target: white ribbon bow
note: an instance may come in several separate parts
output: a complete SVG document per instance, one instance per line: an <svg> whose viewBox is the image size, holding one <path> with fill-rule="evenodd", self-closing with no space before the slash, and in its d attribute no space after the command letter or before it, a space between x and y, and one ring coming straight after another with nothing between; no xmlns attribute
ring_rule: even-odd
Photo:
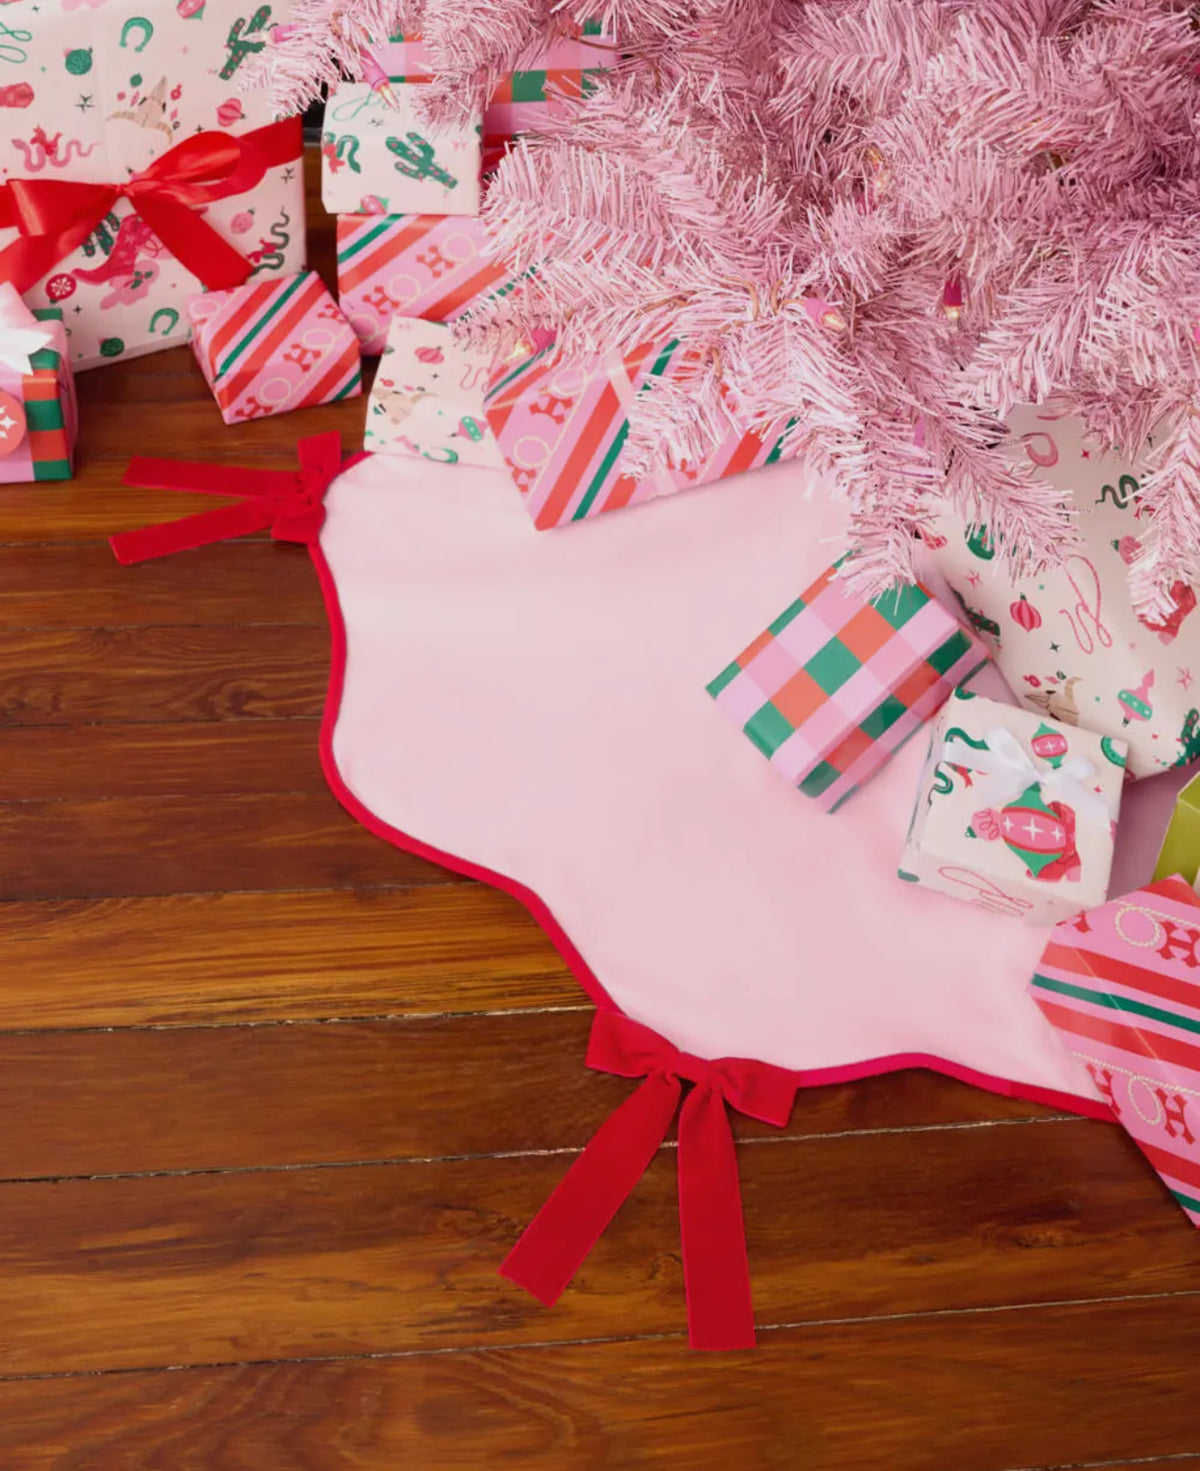
<svg viewBox="0 0 1200 1471"><path fill-rule="evenodd" d="M1082 784L1094 779L1096 772L1092 762L1082 758L1072 758L1055 768L1033 757L1012 732L1005 727L995 727L984 732L985 749L976 749L956 736L943 741L940 759L990 776L992 780L982 785L979 794L983 806L1001 808L1033 785L1038 785L1047 801L1060 800L1073 808L1078 817L1104 822L1110 822L1113 816L1109 800Z"/></svg>
<svg viewBox="0 0 1200 1471"><path fill-rule="evenodd" d="M38 322L26 306L11 282L0 283L0 365L21 376L32 372L31 355L53 344L55 332Z"/></svg>

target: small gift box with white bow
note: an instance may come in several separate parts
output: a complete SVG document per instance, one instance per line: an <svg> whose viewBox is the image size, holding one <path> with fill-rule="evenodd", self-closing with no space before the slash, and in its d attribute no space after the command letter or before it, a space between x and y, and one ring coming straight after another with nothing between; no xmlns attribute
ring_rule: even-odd
<svg viewBox="0 0 1200 1471"><path fill-rule="evenodd" d="M77 419L73 377L67 353L66 337L60 308L29 310L11 283L0 284L0 483L71 479Z"/></svg>
<svg viewBox="0 0 1200 1471"><path fill-rule="evenodd" d="M902 878L1035 923L1055 923L1106 901L1128 748L1125 743L957 689L936 720L900 867Z"/></svg>

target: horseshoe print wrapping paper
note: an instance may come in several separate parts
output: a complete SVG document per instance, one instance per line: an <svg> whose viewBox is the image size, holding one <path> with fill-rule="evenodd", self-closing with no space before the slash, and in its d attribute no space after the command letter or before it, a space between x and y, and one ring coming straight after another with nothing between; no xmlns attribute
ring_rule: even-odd
<svg viewBox="0 0 1200 1471"><path fill-rule="evenodd" d="M283 19L287 0L102 0L19 0L0 7L0 185L19 180L121 185L187 140L215 131L241 137L273 121L264 92L239 90L242 67L265 44L267 28ZM204 287L171 253L125 198L118 199L74 249L22 293L30 307L59 306L63 311L72 366L78 370L176 345L190 335L183 300ZM251 189L202 204L198 213L250 263L251 279L302 269L305 253L303 184L297 125L295 160L274 163ZM8 221L0 192L0 278L9 278L2 253L19 235Z"/></svg>

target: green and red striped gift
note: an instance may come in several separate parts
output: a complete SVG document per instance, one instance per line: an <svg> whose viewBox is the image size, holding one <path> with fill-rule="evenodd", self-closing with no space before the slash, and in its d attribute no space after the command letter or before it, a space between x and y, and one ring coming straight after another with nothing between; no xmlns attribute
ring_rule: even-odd
<svg viewBox="0 0 1200 1471"><path fill-rule="evenodd" d="M1183 879L1171 876L1057 925L1031 983L1031 994L1070 1052L1083 1064L1101 1095L1193 1222L1200 1227L1200 900Z"/></svg>

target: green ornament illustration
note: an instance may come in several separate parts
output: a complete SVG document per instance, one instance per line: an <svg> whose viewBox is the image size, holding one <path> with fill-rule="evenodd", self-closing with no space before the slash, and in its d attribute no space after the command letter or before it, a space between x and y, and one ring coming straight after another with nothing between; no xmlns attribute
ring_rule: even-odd
<svg viewBox="0 0 1200 1471"><path fill-rule="evenodd" d="M91 48L79 48L67 52L65 59L65 66L68 73L75 76L82 76L90 72L93 62L93 56Z"/></svg>
<svg viewBox="0 0 1200 1471"><path fill-rule="evenodd" d="M969 606L961 594L955 591L954 595L959 603L965 616L972 627L976 632L990 636L999 643L1001 632L1000 625L981 611Z"/></svg>
<svg viewBox="0 0 1200 1471"><path fill-rule="evenodd" d="M1104 736L1101 740L1101 748L1103 756L1114 766L1124 769L1127 764L1127 757L1117 749L1116 743L1112 737ZM1192 715L1200 719L1200 712L1192 711ZM1200 747L1195 754L1200 755Z"/></svg>
<svg viewBox="0 0 1200 1471"><path fill-rule="evenodd" d="M1182 752L1174 763L1175 766L1184 766L1200 758L1200 710L1191 708L1184 721L1179 738Z"/></svg>
<svg viewBox="0 0 1200 1471"><path fill-rule="evenodd" d="M985 523L978 523L968 526L966 536L966 545L973 555L982 560L989 561L995 557L995 546L989 534L988 529Z"/></svg>
<svg viewBox="0 0 1200 1471"><path fill-rule="evenodd" d="M100 341L99 350L102 356L112 358L120 355L125 349L125 345L122 339L115 337L110 337Z"/></svg>

